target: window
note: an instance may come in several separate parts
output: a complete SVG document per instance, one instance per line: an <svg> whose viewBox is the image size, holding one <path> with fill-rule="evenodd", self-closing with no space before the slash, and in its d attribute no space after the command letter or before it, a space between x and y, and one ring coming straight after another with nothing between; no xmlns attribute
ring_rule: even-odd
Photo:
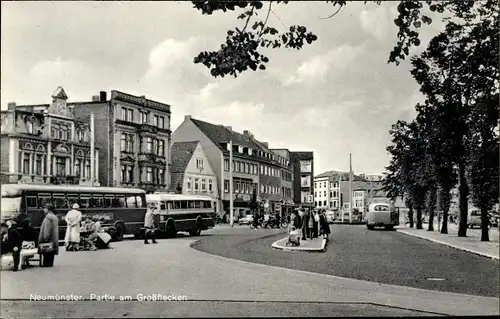
<svg viewBox="0 0 500 319"><path fill-rule="evenodd" d="M195 191L199 190L199 178L195 178L194 189Z"/></svg>
<svg viewBox="0 0 500 319"><path fill-rule="evenodd" d="M85 167L85 176L86 178L90 178L91 176L91 165L90 160L86 160Z"/></svg>
<svg viewBox="0 0 500 319"><path fill-rule="evenodd" d="M327 181L326 183L325 181L323 187L325 187L326 189L327 185Z"/></svg>
<svg viewBox="0 0 500 319"><path fill-rule="evenodd" d="M323 206L327 206L327 201L323 201Z"/></svg>
<svg viewBox="0 0 500 319"><path fill-rule="evenodd" d="M261 186L261 193L265 193L265 187L262 183Z"/></svg>
<svg viewBox="0 0 500 319"><path fill-rule="evenodd" d="M243 170L241 163L242 165L242 163L238 161L237 164L237 170L238 172L242 172Z"/></svg>
<svg viewBox="0 0 500 319"><path fill-rule="evenodd" d="M315 190L314 195L316 198L317 196L317 192Z"/></svg>
<svg viewBox="0 0 500 319"><path fill-rule="evenodd" d="M22 168L22 173L25 174L30 174L30 153L23 153Z"/></svg>
<svg viewBox="0 0 500 319"><path fill-rule="evenodd" d="M234 182L234 188L236 192L239 192L240 190L240 183L241 182L238 181Z"/></svg>
<svg viewBox="0 0 500 319"><path fill-rule="evenodd" d="M260 169L260 174L263 175L264 175L264 168L261 164Z"/></svg>
<svg viewBox="0 0 500 319"><path fill-rule="evenodd" d="M152 167L147 167L146 170L146 181L148 182L152 182L153 180L153 171Z"/></svg>
<svg viewBox="0 0 500 319"><path fill-rule="evenodd" d="M34 130L34 124L32 122L28 121L27 124L27 130L28 134L33 134Z"/></svg>
<svg viewBox="0 0 500 319"><path fill-rule="evenodd" d="M146 140L146 153L152 153L153 151L153 139L151 137L147 137Z"/></svg>
<svg viewBox="0 0 500 319"><path fill-rule="evenodd" d="M103 195L99 194L93 194L91 199L90 200L90 208L102 208L104 205Z"/></svg>
<svg viewBox="0 0 500 319"><path fill-rule="evenodd" d="M202 170L203 170L203 159L197 159L196 162L196 168Z"/></svg>
<svg viewBox="0 0 500 319"><path fill-rule="evenodd" d="M56 157L56 175L61 176L67 175L66 174L66 158L60 157Z"/></svg>
<svg viewBox="0 0 500 319"><path fill-rule="evenodd" d="M125 195L121 194L117 194L114 200L113 207L121 208L122 207L126 207L126 202Z"/></svg>
<svg viewBox="0 0 500 319"><path fill-rule="evenodd" d="M121 151L124 152L133 152L133 135L131 134L126 133L122 133L121 138Z"/></svg>
<svg viewBox="0 0 500 319"><path fill-rule="evenodd" d="M224 191L225 193L229 193L229 182L230 181L226 180L224 182Z"/></svg>
<svg viewBox="0 0 500 319"><path fill-rule="evenodd" d="M134 172L133 167L132 165L128 165L127 168L128 181L129 183L133 183L134 179Z"/></svg>
<svg viewBox="0 0 500 319"><path fill-rule="evenodd" d="M26 199L26 206L29 208L38 208L38 204L37 197L35 196L27 196Z"/></svg>
<svg viewBox="0 0 500 319"><path fill-rule="evenodd" d="M213 192L213 181L214 180L210 179L209 180L208 188L209 192Z"/></svg>
<svg viewBox="0 0 500 319"><path fill-rule="evenodd" d="M191 177L187 177L187 179L186 186L187 190L191 190L192 186L192 179Z"/></svg>
<svg viewBox="0 0 500 319"><path fill-rule="evenodd" d="M158 150L157 154L160 156L164 156L165 154L165 141L162 139L161 138L158 142Z"/></svg>
<svg viewBox="0 0 500 319"><path fill-rule="evenodd" d="M162 129L164 128L165 124L165 118L162 116L160 116L159 119L158 127Z"/></svg>
<svg viewBox="0 0 500 319"><path fill-rule="evenodd" d="M324 192L324 197L328 196L327 195L327 192L325 190Z"/></svg>
<svg viewBox="0 0 500 319"><path fill-rule="evenodd" d="M136 196L137 207L142 208L140 207L145 207L143 200L141 196Z"/></svg>
<svg viewBox="0 0 500 319"><path fill-rule="evenodd" d="M140 119L140 123L143 124L148 124L148 113L144 111L141 111L140 114L141 115Z"/></svg>
<svg viewBox="0 0 500 319"><path fill-rule="evenodd" d="M43 175L43 155L36 154L35 165L35 174L38 175Z"/></svg>
<svg viewBox="0 0 500 319"><path fill-rule="evenodd" d="M338 191L333 191L333 198L337 198L338 196Z"/></svg>
<svg viewBox="0 0 500 319"><path fill-rule="evenodd" d="M164 183L165 185L165 173L164 169L159 169L158 172L158 183L163 185Z"/></svg>
<svg viewBox="0 0 500 319"><path fill-rule="evenodd" d="M159 117L158 115L154 115L154 126L158 127L159 125Z"/></svg>
<svg viewBox="0 0 500 319"><path fill-rule="evenodd" d="M201 189L202 191L206 191L206 180L207 179L203 178L201 180Z"/></svg>
<svg viewBox="0 0 500 319"><path fill-rule="evenodd" d="M250 170L250 166L247 162L245 165L245 173L249 174L250 172L251 174Z"/></svg>
<svg viewBox="0 0 500 319"><path fill-rule="evenodd" d="M225 171L229 171L229 160L225 159L224 160L224 169Z"/></svg>
<svg viewBox="0 0 500 319"><path fill-rule="evenodd" d="M133 122L133 109L122 107L122 120L128 122Z"/></svg>

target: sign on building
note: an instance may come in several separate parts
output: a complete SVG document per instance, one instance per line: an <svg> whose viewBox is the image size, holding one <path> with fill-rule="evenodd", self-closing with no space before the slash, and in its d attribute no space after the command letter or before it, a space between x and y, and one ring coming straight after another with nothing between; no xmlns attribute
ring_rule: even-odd
<svg viewBox="0 0 500 319"><path fill-rule="evenodd" d="M312 171L312 162L310 161L300 161L301 174L302 173L311 173Z"/></svg>

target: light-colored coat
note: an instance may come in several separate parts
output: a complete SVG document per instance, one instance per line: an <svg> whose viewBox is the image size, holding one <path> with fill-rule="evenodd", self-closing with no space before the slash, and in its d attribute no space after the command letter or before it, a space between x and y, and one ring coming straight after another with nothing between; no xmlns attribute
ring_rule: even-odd
<svg viewBox="0 0 500 319"><path fill-rule="evenodd" d="M52 243L53 245L54 254L57 255L59 250L59 238L58 219L52 212L48 212L43 221L40 229L38 243Z"/></svg>
<svg viewBox="0 0 500 319"><path fill-rule="evenodd" d="M79 243L80 241L80 223L82 219L82 213L75 209L73 209L69 211L65 217L65 220L67 224L66 232L65 237L65 242L67 246L69 242Z"/></svg>

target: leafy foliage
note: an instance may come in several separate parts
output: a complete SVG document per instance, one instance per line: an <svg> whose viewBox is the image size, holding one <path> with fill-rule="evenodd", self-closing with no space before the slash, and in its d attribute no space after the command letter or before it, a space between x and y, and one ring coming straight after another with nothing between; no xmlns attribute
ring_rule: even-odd
<svg viewBox="0 0 500 319"><path fill-rule="evenodd" d="M286 31L281 31L272 26L268 26L268 20L271 13L275 15L272 5L292 5L291 1L225 1L203 0L201 1L192 1L194 8L204 15L211 15L217 12L227 12L238 11L237 20L243 21L243 27L228 31L225 41L218 50L201 52L194 59L194 63L200 63L209 68L212 77L231 75L235 77L240 73L250 70L265 70L270 59L261 53L262 48L288 48L300 50L307 44L311 44L319 38L304 26L300 25L285 26ZM397 8L398 14L393 23L398 27L397 41L389 56L388 62L398 64L410 54L410 49L421 44L420 35L418 31L426 25L430 25L434 21L424 12L428 9L435 14L441 14L447 20L446 14L459 18L469 23L473 23L481 14L481 10L473 10L476 5L474 0L431 1L401 0ZM327 18L332 18L351 1L330 1L325 2L337 10ZM494 1L489 1L484 7L493 6ZM365 1L365 3L372 2L380 5L382 1ZM264 19L259 19L259 13L263 13ZM490 12L488 8L483 10Z"/></svg>

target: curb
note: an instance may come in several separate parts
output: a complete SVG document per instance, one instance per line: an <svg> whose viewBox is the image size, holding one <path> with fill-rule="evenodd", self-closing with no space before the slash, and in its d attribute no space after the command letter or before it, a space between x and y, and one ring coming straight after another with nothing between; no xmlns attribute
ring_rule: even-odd
<svg viewBox="0 0 500 319"><path fill-rule="evenodd" d="M283 240L284 239L288 239L288 237L286 237L276 241L272 244L272 248L284 251L292 251L313 252L324 252L326 249L327 239L322 239L322 244L320 248L306 248L298 246L299 247L289 247L283 246L278 244L278 242Z"/></svg>
<svg viewBox="0 0 500 319"><path fill-rule="evenodd" d="M495 256L487 253L478 252L464 247L462 247L449 243L436 239L431 238L420 235L411 232L403 231L405 230L396 229L397 231L406 235L412 236L426 240L444 245L455 249L464 251L475 254L481 256L497 260L499 260L499 256Z"/></svg>

